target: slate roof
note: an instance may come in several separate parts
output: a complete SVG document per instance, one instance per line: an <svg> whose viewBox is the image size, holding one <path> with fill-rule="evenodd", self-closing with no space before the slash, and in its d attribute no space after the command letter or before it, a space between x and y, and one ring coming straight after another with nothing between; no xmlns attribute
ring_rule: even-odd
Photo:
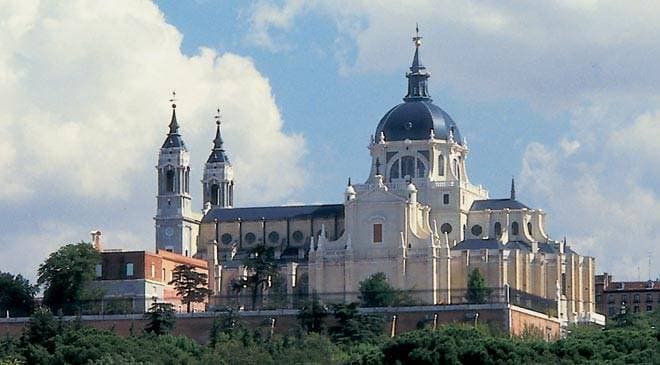
<svg viewBox="0 0 660 365"><path fill-rule="evenodd" d="M515 199L506 198L508 199L492 199L478 200L474 201L470 209L472 211L476 211L489 209L493 210L514 209L531 209Z"/></svg>
<svg viewBox="0 0 660 365"><path fill-rule="evenodd" d="M451 248L451 250L468 250L491 249L499 249L503 247L500 242L494 239L469 239L459 242L458 244Z"/></svg>
<svg viewBox="0 0 660 365"><path fill-rule="evenodd" d="M311 217L316 218L324 218L336 216L340 218L344 217L344 204L327 204L325 205L284 206L266 207L230 208L214 207L203 217L202 223L212 222L216 219L222 222L235 221L240 218L243 221L255 221L263 219L268 220L299 219L303 219Z"/></svg>

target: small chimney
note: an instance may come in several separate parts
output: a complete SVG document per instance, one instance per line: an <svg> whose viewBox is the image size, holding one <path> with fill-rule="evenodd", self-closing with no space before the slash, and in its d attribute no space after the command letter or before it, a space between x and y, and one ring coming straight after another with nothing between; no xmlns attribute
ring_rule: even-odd
<svg viewBox="0 0 660 365"><path fill-rule="evenodd" d="M101 233L99 230L95 230L90 232L91 238L91 242L93 246L97 251L102 252Z"/></svg>

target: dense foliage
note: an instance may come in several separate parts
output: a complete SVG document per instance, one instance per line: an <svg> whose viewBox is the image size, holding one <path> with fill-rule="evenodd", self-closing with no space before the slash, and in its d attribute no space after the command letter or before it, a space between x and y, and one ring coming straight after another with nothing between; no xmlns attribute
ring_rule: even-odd
<svg viewBox="0 0 660 365"><path fill-rule="evenodd" d="M100 253L89 243L82 242L77 244L68 244L53 252L38 269L38 285L46 287L43 293L43 304L49 307L54 313L73 314L80 312L80 306L84 301L97 299L90 290L88 284L94 279L96 266L100 261Z"/></svg>
<svg viewBox="0 0 660 365"><path fill-rule="evenodd" d="M0 316L5 316L8 310L10 317L22 317L31 315L34 310L34 298L37 290L36 286L30 284L28 280L21 276L20 274L15 276L9 273L0 272Z"/></svg>
<svg viewBox="0 0 660 365"><path fill-rule="evenodd" d="M170 333L174 326L176 320L173 305L169 303L153 303L150 307L149 311L145 313L145 317L148 321L144 331L153 334L157 336Z"/></svg>
<svg viewBox="0 0 660 365"><path fill-rule="evenodd" d="M247 276L238 278L232 282L232 290L239 294L245 289L250 290L252 309L256 309L256 305L258 297L270 280L278 275L277 265L275 261L273 248L262 245L258 245L249 251L249 254L243 262L247 272Z"/></svg>
<svg viewBox="0 0 660 365"><path fill-rule="evenodd" d="M181 297L181 302L187 305L187 312L190 313L191 309L191 303L198 302L196 303L203 302L212 292L207 286L208 274L201 272L197 272L193 266L184 264L182 264L175 267L175 268L172 272L172 280L167 284L174 285L177 295Z"/></svg>
<svg viewBox="0 0 660 365"><path fill-rule="evenodd" d="M185 337L168 335L155 336L147 333L123 337L111 332L84 327L78 322L63 323L46 310L36 311L21 337L0 339L0 365L15 364L373 364L656 364L660 363L660 312L629 316L614 322L605 329L594 327L576 327L571 329L567 338L552 342L546 342L538 338L512 338L491 333L486 328L463 325L442 326L437 330L423 329L406 333L392 338L383 337L376 329L370 335L355 327L357 323L364 325L374 319L359 314L350 306L333 307L335 319L330 315L327 320L334 323L321 333L292 332L288 335L273 334L268 325L255 328L242 325L240 316L235 312L229 312L218 317L210 335L211 340L205 346Z"/></svg>

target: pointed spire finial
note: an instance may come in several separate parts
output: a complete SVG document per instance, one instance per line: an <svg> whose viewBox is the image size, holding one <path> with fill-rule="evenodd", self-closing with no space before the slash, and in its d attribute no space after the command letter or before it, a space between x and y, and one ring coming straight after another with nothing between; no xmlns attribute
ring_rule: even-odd
<svg viewBox="0 0 660 365"><path fill-rule="evenodd" d="M223 141L220 130L221 120L220 108L218 106L217 111L217 112L214 118L216 122L216 135L214 139L214 149L221 150L223 149Z"/></svg>
<svg viewBox="0 0 660 365"><path fill-rule="evenodd" d="M351 177L348 177L348 185L346 186L352 186Z"/></svg>
<svg viewBox="0 0 660 365"><path fill-rule="evenodd" d="M169 125L169 134L178 134L178 131L179 127L176 115L176 93L174 90L172 93L172 98L168 100L173 104L171 104L172 110L172 114L171 121Z"/></svg>
<svg viewBox="0 0 660 365"><path fill-rule="evenodd" d="M511 183L511 187L510 198L511 200L515 200L516 199L515 186L515 180L513 176L512 175Z"/></svg>
<svg viewBox="0 0 660 365"><path fill-rule="evenodd" d="M427 79L431 76L423 70L426 68L422 65L419 49L422 43L422 38L419 33L419 27L416 23L415 35L412 39L415 46L415 49L411 67L409 72L405 74L408 79L408 91L403 101L413 101L423 99L431 100L428 91Z"/></svg>
<svg viewBox="0 0 660 365"><path fill-rule="evenodd" d="M421 41L423 37L419 36L419 27L417 22L416 25L416 33L415 37L412 38L414 43L417 49L420 45L421 47Z"/></svg>

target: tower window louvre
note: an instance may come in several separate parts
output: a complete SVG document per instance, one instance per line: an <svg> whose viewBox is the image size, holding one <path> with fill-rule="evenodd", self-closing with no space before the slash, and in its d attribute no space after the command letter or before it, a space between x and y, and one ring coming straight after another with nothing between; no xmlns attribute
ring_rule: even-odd
<svg viewBox="0 0 660 365"><path fill-rule="evenodd" d="M166 191L169 192L175 192L175 186L174 182L175 174L174 170L168 170L166 173Z"/></svg>

